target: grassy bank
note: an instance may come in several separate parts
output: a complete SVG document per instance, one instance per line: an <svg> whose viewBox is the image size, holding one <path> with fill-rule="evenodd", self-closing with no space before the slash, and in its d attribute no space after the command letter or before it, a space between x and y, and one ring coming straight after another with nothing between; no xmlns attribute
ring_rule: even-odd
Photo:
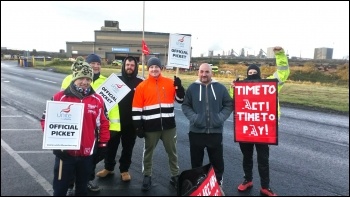
<svg viewBox="0 0 350 197"><path fill-rule="evenodd" d="M315 82L297 81L287 80L279 95L279 99L283 107L284 106L291 106L306 109L310 109L346 115L349 115L349 89L348 85L339 85L339 83L325 83ZM244 76L244 70L238 70L236 66L236 71L232 70L233 75L223 75L217 74L214 78L221 82L228 88L232 80L236 78L239 75ZM197 79L197 72L180 72L178 76L180 77L185 88L187 88L191 83ZM70 66L51 65L43 66L38 65L34 68L41 69L53 68L55 72L70 74L71 73ZM105 76L109 76L113 72L117 73L120 72L120 67L104 66L101 73ZM164 70L162 75L172 78L176 75L176 71L170 70ZM144 70L144 76L148 77L148 72ZM294 71L291 68L291 75L295 75ZM142 75L142 70L139 70L139 75ZM242 67L242 69L246 69L246 67ZM300 69L298 69L299 73Z"/></svg>

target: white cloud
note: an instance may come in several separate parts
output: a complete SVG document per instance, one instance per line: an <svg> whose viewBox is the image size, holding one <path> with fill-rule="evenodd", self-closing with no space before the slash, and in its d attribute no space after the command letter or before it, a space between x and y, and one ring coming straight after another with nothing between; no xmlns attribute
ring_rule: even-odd
<svg viewBox="0 0 350 197"><path fill-rule="evenodd" d="M314 48L323 47L329 47L334 48L333 58L340 59L349 54L349 1L336 2L332 1L327 2L270 2L266 1L260 2L222 2L218 1L200 2L185 2L181 1L159 2L145 1L145 31L192 34L192 44L194 56L198 56L202 53L207 54L209 50L215 50L214 54L233 49L238 53L243 48L251 54L257 54L259 50L278 45L283 46L291 56L313 58ZM120 1L76 2L17 2L1 1L1 43L2 47L30 50L35 49L39 50L56 51L66 48L66 41L94 41L94 30L100 30L106 20L114 20L119 21L119 26L122 31L143 31L143 1L127 2Z"/></svg>

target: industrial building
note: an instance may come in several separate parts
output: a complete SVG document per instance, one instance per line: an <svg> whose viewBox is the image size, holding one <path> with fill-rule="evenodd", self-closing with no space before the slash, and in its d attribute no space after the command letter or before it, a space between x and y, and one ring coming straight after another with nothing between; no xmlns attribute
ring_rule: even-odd
<svg viewBox="0 0 350 197"><path fill-rule="evenodd" d="M274 50L273 52L274 47L268 47L267 50L267 54L266 58L275 58Z"/></svg>
<svg viewBox="0 0 350 197"><path fill-rule="evenodd" d="M324 47L320 48L315 48L314 53L314 59L332 59L333 52L333 48L329 48Z"/></svg>
<svg viewBox="0 0 350 197"><path fill-rule="evenodd" d="M147 32L137 31L122 31L119 27L119 21L111 21L105 20L104 26L99 30L95 30L94 35L94 41L72 42L66 42L66 51L67 57L87 56L92 53L94 53L98 55L107 62L109 63L115 60L123 60L126 56L131 55L137 58L139 62L142 58L142 38L144 32L144 39L147 45L150 50L150 54L145 57L145 61L154 56L158 57L162 62L165 66L167 63L167 57L170 33Z"/></svg>

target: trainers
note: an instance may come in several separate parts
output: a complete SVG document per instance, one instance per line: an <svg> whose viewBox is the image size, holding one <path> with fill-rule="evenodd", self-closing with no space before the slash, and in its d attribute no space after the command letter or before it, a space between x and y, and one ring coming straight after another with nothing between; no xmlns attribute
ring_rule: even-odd
<svg viewBox="0 0 350 197"><path fill-rule="evenodd" d="M271 189L272 188L261 188L260 190L260 194L266 196L276 196L278 195L274 193Z"/></svg>
<svg viewBox="0 0 350 197"><path fill-rule="evenodd" d="M131 180L131 177L129 173L127 172L123 172L122 174L121 172L121 177L122 181L127 182Z"/></svg>
<svg viewBox="0 0 350 197"><path fill-rule="evenodd" d="M101 177L101 178L105 177L109 174L114 174L114 171L111 171L104 169L102 170L97 173L96 174L97 177Z"/></svg>
<svg viewBox="0 0 350 197"><path fill-rule="evenodd" d="M149 176L145 175L143 181L142 188L140 188L144 191L146 191L150 190L150 189L152 185L151 180L151 176Z"/></svg>
<svg viewBox="0 0 350 197"><path fill-rule="evenodd" d="M72 188L68 188L66 195L67 196L75 196L74 189Z"/></svg>
<svg viewBox="0 0 350 197"><path fill-rule="evenodd" d="M87 186L90 191L98 191L101 189L99 187L94 181L90 180L87 185Z"/></svg>
<svg viewBox="0 0 350 197"><path fill-rule="evenodd" d="M248 190L246 189L250 189L253 185L253 182L251 181L244 180L243 183L241 183L238 187L238 191L242 192Z"/></svg>
<svg viewBox="0 0 350 197"><path fill-rule="evenodd" d="M178 181L179 175L175 175L177 176L172 176L170 180L171 185L176 189L177 189L178 183Z"/></svg>

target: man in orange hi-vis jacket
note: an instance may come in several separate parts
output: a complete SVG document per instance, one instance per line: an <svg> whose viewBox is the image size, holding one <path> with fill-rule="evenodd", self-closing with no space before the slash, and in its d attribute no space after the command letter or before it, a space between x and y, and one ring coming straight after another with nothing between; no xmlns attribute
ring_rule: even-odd
<svg viewBox="0 0 350 197"><path fill-rule="evenodd" d="M142 171L144 177L142 186L142 190L147 191L151 188L152 162L153 152L160 138L168 155L171 175L170 183L176 188L177 186L179 171L178 160L176 147L177 139L175 118L174 109L174 103L175 99L178 103L182 103L185 95L185 91L178 77L174 77L174 81L161 75L162 66L160 61L157 57L153 57L148 60L147 65L149 73L148 78L139 84L136 88L132 105L132 109L133 123L139 138L144 138L143 164Z"/></svg>

